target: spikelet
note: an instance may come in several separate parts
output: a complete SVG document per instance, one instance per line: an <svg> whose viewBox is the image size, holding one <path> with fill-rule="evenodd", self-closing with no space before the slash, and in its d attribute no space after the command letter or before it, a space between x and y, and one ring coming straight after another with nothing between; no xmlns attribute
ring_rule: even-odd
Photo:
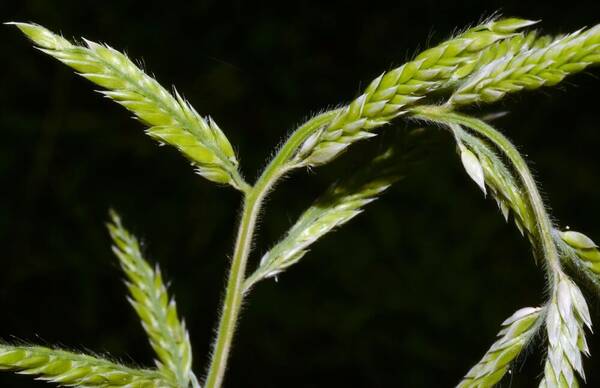
<svg viewBox="0 0 600 388"><path fill-rule="evenodd" d="M552 86L563 80L566 76L581 71L591 65L600 63L600 24L590 29L581 30L569 35L560 37L550 41L544 39L532 48L522 51L517 55L505 55L481 67L463 82L448 101L448 105L455 106L480 102L493 102L502 98L505 94L519 91L525 89L534 89L544 86Z"/></svg>
<svg viewBox="0 0 600 388"><path fill-rule="evenodd" d="M344 184L336 184L321 198L305 211L283 240L275 246L261 258L259 268L245 281L245 289L249 290L255 283L265 278L272 278L299 261L307 252L308 247L326 234L349 221L362 212L362 208L374 200L394 182L400 177L388 176L366 182L350 191Z"/></svg>
<svg viewBox="0 0 600 388"><path fill-rule="evenodd" d="M487 194L485 182L484 171L481 162L477 156L461 143L458 143L458 148L460 155L462 164L465 170L474 182L478 185L485 195Z"/></svg>
<svg viewBox="0 0 600 388"><path fill-rule="evenodd" d="M174 299L170 300L158 266L154 270L142 256L137 239L124 228L117 213L111 212L111 223L107 225L114 243L113 251L118 258L127 278L127 284L130 294L129 300L140 318L151 344L157 355L157 366L166 379L179 387L187 388L193 375L191 371L192 353L189 336L184 323L179 320Z"/></svg>
<svg viewBox="0 0 600 388"><path fill-rule="evenodd" d="M15 346L0 344L0 370L10 370L20 374L37 376L37 379L53 383L62 386L113 388L121 387L125 388L176 388L179 387L167 381L156 371L129 368L107 360L87 355L60 350L36 346Z"/></svg>
<svg viewBox="0 0 600 388"><path fill-rule="evenodd" d="M547 308L546 323L546 328L548 339L548 353L544 370L544 376L540 384L540 388L567 387L565 388L578 387L577 373L585 380L581 352L589 356L589 351L585 337L585 327L591 328L591 320L586 302L577 285L562 273L553 292L552 298Z"/></svg>
<svg viewBox="0 0 600 388"><path fill-rule="evenodd" d="M486 388L491 387L498 383L510 368L510 364L519 356L534 336L539 326L538 324L541 314L541 308L528 307L520 309L502 323L502 328L498 335L499 339L494 343L480 361L471 369L457 386L459 388Z"/></svg>
<svg viewBox="0 0 600 388"><path fill-rule="evenodd" d="M147 134L162 144L172 145L188 158L196 169L197 173L214 182L229 184L241 190L245 189L247 185L240 176L237 167L238 163L233 149L227 138L213 120L204 118L185 100L176 91L172 95L154 79L146 74L124 54L108 46L87 41L85 46L75 45L62 37L38 25L22 23L8 23L15 25L37 45L39 49L78 71L81 76L106 89L102 94L128 109L141 121L148 125Z"/></svg>
<svg viewBox="0 0 600 388"><path fill-rule="evenodd" d="M247 279L244 284L244 288L247 292L254 284L263 279L274 277L297 262L306 254L309 247L315 242L331 231L349 221L362 212L365 206L375 200L388 188L402 177L402 171L410 163L416 160L420 150L417 143L422 141L421 136L424 129L415 129L407 134L402 142L398 142L380 154L348 178L334 184L304 212L282 240L268 251L262 258L258 268Z"/></svg>
<svg viewBox="0 0 600 388"><path fill-rule="evenodd" d="M556 233L563 245L561 246L564 254L569 258L576 260L595 275L596 280L600 280L598 277L600 274L600 251L598 247L592 239L582 233L568 230L569 231L556 231ZM598 284L598 281L593 282Z"/></svg>
<svg viewBox="0 0 600 388"><path fill-rule="evenodd" d="M353 142L374 136L372 130L387 123L394 118L406 112L406 107L418 101L429 92L445 87L453 78L454 71L462 66L472 63L477 60L479 52L496 42L514 35L518 29L529 26L536 22L520 19L503 19L491 21L468 30L461 34L421 53L413 60L399 67L384 73L371 82L362 95L340 110L334 119L310 137L306 139L294 161L296 166L315 166L323 164L334 158Z"/></svg>
<svg viewBox="0 0 600 388"><path fill-rule="evenodd" d="M294 159L295 166L314 166L323 164L334 158L353 142L375 136L372 130L405 113L408 108L433 91L444 89L456 90L447 103L448 107L475 103L496 101L509 92L554 85L562 80L568 75L582 70L588 66L600 62L600 26L553 39L547 36L538 37L535 32L525 34L515 32L520 28L534 24L534 22L520 19L507 19L491 22L475 28L422 53L413 61L383 74L372 82L363 94L346 107L340 109L334 119L307 138ZM504 24L500 29L494 23Z"/></svg>
<svg viewBox="0 0 600 388"><path fill-rule="evenodd" d="M376 78L359 97L346 106L318 115L296 131L275 158L274 170L266 170L273 179L254 191L243 181L237 169L238 163L231 145L216 123L199 115L177 92L170 93L142 71L126 56L108 46L86 41L86 45L76 45L40 26L12 22L45 52L78 71L82 76L107 89L103 94L124 106L150 127L146 132L159 142L173 145L190 160L200 174L212 181L229 184L249 194L249 201L258 209L261 197L277 178L290 168L321 165L336 157L353 142L374 136L374 129L405 113L451 126L465 170L486 195L493 196L506 220L512 212L516 225L546 257L551 299L545 307L521 309L503 323L497 341L459 383L459 387L489 387L499 382L544 321L548 339L548 355L540 387L578 387L578 375L584 378L582 355L589 353L585 337L585 327L592 328L586 301L575 283L564 274L560 261L575 260L600 283L600 252L592 240L579 232L554 230L528 166L517 150L503 135L480 120L459 114L453 111L467 104L497 101L512 92L554 85L566 77L600 61L600 25L556 38L517 31L535 22L519 19L490 20L422 53L415 59ZM38 347L0 345L0 368L37 376L41 379L68 386L98 387L199 388L199 382L191 371L192 352L185 324L180 322L174 301L169 299L159 269L153 269L142 256L137 239L124 229L118 216L113 214L109 229L114 242L114 250L127 276L131 302L140 318L157 356L158 371L136 370L90 356ZM400 177L399 153L393 147L349 179L335 184L302 215L283 239L264 255L257 270L244 281L246 254L242 251L234 261L232 281L224 307L222 326L209 376L218 376L210 386L220 386L242 295L260 280L275 276L300 260L314 242L357 215ZM419 106L418 102L440 91L453 93L443 107ZM241 230L240 241L251 241L255 224L252 211L250 220ZM477 136L463 130L461 124L471 129ZM509 169L503 158L511 162Z"/></svg>
<svg viewBox="0 0 600 388"><path fill-rule="evenodd" d="M491 146L481 139L466 132L460 125L450 124L451 129L458 144L464 168L485 193L484 187L488 187L491 195L496 201L502 214L507 222L512 212L515 224L522 234L526 234L531 243L535 245L534 238L536 229L535 220L529 204L518 180ZM470 157L464 156L470 153ZM475 172L481 170L479 174Z"/></svg>
<svg viewBox="0 0 600 388"><path fill-rule="evenodd" d="M478 70L482 67L500 58L517 55L519 53L541 44L547 40L545 37L540 38L535 30L527 33L521 33L515 34L510 37L498 41L485 48L462 63L453 71L446 85L448 87L452 87L458 84L462 80Z"/></svg>

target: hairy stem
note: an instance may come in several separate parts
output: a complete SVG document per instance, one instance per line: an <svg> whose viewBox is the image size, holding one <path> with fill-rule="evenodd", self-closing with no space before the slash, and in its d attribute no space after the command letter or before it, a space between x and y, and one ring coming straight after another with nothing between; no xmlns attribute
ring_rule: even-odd
<svg viewBox="0 0 600 388"><path fill-rule="evenodd" d="M222 385L236 326L244 296L244 285L247 261L250 252L258 215L264 199L277 180L282 176L292 167L288 163L291 157L308 136L330 121L337 113L337 109L315 117L297 129L288 139L265 169L254 186L245 190L246 194L230 269L225 296L209 369L204 388L217 388Z"/></svg>
<svg viewBox="0 0 600 388"><path fill-rule="evenodd" d="M478 119L450 111L445 108L436 106L414 107L411 112L418 118L445 124L457 124L465 126L488 139L500 149L511 162L523 184L534 214L538 231L538 238L548 271L548 277L553 289L556 285L562 272L559 255L553 239L553 229L552 224L534 179L525 161L514 145L501 133L483 121Z"/></svg>
<svg viewBox="0 0 600 388"><path fill-rule="evenodd" d="M210 367L205 386L210 388L220 387L222 383L239 313L243 298L242 287L245 276L245 270L257 216L260 208L261 198L256 196L254 189L251 189L246 196L242 216L240 223L228 279L225 299L223 303L221 316L218 328L218 332L212 355Z"/></svg>

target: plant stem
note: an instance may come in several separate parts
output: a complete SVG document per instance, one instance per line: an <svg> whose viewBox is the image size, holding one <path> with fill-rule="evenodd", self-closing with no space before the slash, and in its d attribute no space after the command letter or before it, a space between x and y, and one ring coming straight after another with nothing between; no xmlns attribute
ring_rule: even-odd
<svg viewBox="0 0 600 388"><path fill-rule="evenodd" d="M227 283L226 293L222 308L221 315L208 373L205 383L205 388L219 388L222 384L240 310L244 296L244 284L247 261L250 252L258 215L265 197L279 178L293 167L287 164L293 154L312 133L331 121L339 110L335 110L318 115L297 129L288 139L265 169L253 187L244 187L245 199Z"/></svg>
<svg viewBox="0 0 600 388"><path fill-rule="evenodd" d="M506 156L511 162L524 186L535 217L539 240L546 262L549 279L554 287L562 274L562 269L558 252L552 236L553 227L534 179L525 161L514 145L501 133L483 121L451 111L444 107L434 106L412 108L413 113L419 118L440 123L463 125L478 133L493 142Z"/></svg>
<svg viewBox="0 0 600 388"><path fill-rule="evenodd" d="M223 304L218 330L218 335L214 347L208 376L205 385L207 387L220 387L222 382L239 312L241 306L243 295L239 290L243 284L246 264L260 203L255 196L252 188L245 198L244 207L240 223L228 279L226 295Z"/></svg>

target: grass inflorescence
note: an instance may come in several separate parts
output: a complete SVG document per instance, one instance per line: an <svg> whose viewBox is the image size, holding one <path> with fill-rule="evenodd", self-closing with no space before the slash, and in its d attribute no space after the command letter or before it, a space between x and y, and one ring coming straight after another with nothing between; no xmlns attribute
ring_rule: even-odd
<svg viewBox="0 0 600 388"><path fill-rule="evenodd" d="M65 386L98 387L174 388L178 386L165 379L159 371L129 368L117 363L94 356L36 346L13 346L0 344L0 369L14 371L21 374L32 375L42 380Z"/></svg>
<svg viewBox="0 0 600 388"><path fill-rule="evenodd" d="M512 362L514 361L533 338L537 330L538 323L542 315L542 309L538 307L529 307L520 309L502 323L502 328L498 335L498 339L490 348L479 362L473 367L469 371L458 385L459 388L472 387L487 387L492 386L499 382L508 371Z"/></svg>
<svg viewBox="0 0 600 388"><path fill-rule="evenodd" d="M159 267L152 268L142 255L138 240L124 228L120 218L115 212L111 212L111 222L107 225L114 244L112 249L120 262L121 266L127 277L128 299L137 313L148 336L151 345L157 356L156 366L170 382L179 386L188 386L191 378L192 352L188 334L184 323L179 320L175 301L169 297Z"/></svg>
<svg viewBox="0 0 600 388"><path fill-rule="evenodd" d="M293 169L318 166L330 162L356 142L376 135L376 129L401 118L444 127L453 136L464 170L480 189L495 200L504 219L512 220L529 241L537 261L545 271L549 298L538 307L522 308L502 323L497 340L459 382L458 387L490 387L500 382L526 348L538 339L545 340L547 351L540 387L577 387L585 375L582 360L589 352L585 337L592 324L587 304L578 284L581 278L600 288L600 251L592 239L581 233L555 227L527 164L515 146L498 130L485 121L462 112L463 107L498 101L511 93L555 85L568 76L600 62L600 25L557 37L524 30L537 22L515 18L488 20L418 54L413 60L380 75L352 102L314 116L291 133L253 185L245 182L238 170L239 161L226 135L210 117L201 115L177 91L170 92L143 71L124 54L107 45L86 41L76 44L36 24L13 23L42 51L76 70L78 74L105 89L101 93L128 109L148 127L146 133L162 144L168 144L179 150L202 176L213 182L230 185L244 193L244 203L218 326L207 372L201 384L192 370L192 348L187 330L168 292L158 266L151 266L142 254L138 240L126 230L114 212L108 225L114 251L124 272L130 300L156 354L156 369L130 368L100 357L44 347L0 345L0 369L15 371L64 386L105 387L221 388L243 299L262 280L275 277L302 260L314 243L363 212L366 206L403 177L415 148L424 148L423 144L386 144L383 152L370 158L354 175L336 182L302 214L283 237L264 254L253 274L246 274L258 217L264 200L279 179ZM407 134L413 140L429 132L423 129Z"/></svg>

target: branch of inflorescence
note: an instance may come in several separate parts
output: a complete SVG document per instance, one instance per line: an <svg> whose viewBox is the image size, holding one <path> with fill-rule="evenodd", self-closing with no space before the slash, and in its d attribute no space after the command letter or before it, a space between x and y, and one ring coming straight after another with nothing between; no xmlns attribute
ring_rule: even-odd
<svg viewBox="0 0 600 388"><path fill-rule="evenodd" d="M318 115L295 130L264 170L255 185L245 190L245 198L233 255L230 268L216 339L214 343L210 365L204 386L208 388L217 388L221 386L223 381L239 315L244 296L244 282L246 275L246 268L256 225L263 201L278 180L295 166L290 164L290 160L295 152L309 136L328 123L339 113L337 109Z"/></svg>
<svg viewBox="0 0 600 388"><path fill-rule="evenodd" d="M454 124L465 126L492 142L508 159L515 169L523 185L534 214L537 228L537 237L545 262L550 286L554 289L563 273L560 261L560 257L553 239L553 226L536 183L526 162L516 148L504 135L484 121L452 111L445 106L423 106L412 108L411 112L415 118L447 125Z"/></svg>

